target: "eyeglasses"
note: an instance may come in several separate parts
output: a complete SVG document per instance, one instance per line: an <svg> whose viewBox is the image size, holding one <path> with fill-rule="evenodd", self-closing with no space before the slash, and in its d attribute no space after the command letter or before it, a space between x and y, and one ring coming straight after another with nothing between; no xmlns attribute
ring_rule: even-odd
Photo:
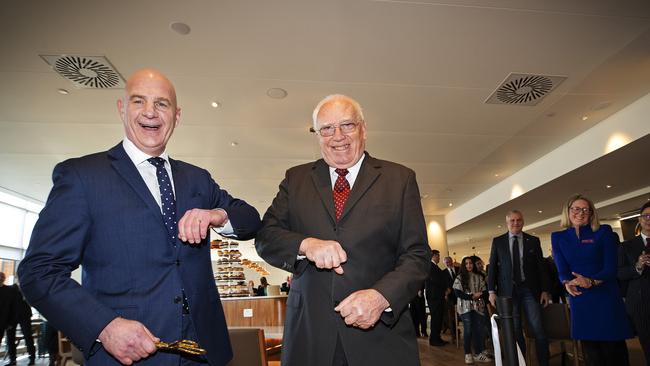
<svg viewBox="0 0 650 366"><path fill-rule="evenodd" d="M570 207L570 211L574 214L580 214L578 213L589 214L591 211L591 209L587 207L582 208L580 207Z"/></svg>
<svg viewBox="0 0 650 366"><path fill-rule="evenodd" d="M640 218L647 221L650 221L650 214L644 214L640 215Z"/></svg>
<svg viewBox="0 0 650 366"><path fill-rule="evenodd" d="M336 124L325 125L316 130L312 127L310 128L310 132L318 134L323 137L330 137L334 135L337 128L340 128L342 134L349 134L355 132L359 123L352 120L347 120Z"/></svg>

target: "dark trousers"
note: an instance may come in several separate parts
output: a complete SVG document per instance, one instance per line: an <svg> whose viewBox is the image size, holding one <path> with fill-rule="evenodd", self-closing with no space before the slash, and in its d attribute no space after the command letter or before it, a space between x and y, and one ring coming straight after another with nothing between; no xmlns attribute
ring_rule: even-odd
<svg viewBox="0 0 650 366"><path fill-rule="evenodd" d="M442 325L444 309L444 298L427 298L427 300L431 317L430 326L430 330L429 339L430 343L433 342L438 342L442 341L440 334Z"/></svg>
<svg viewBox="0 0 650 366"><path fill-rule="evenodd" d="M581 340L586 366L629 366L629 359L627 347L624 340L611 342L605 341L589 341Z"/></svg>
<svg viewBox="0 0 650 366"><path fill-rule="evenodd" d="M409 304L409 309L413 322L415 332L418 337L422 335L426 336L427 334L426 314L425 301L423 297L416 296Z"/></svg>
<svg viewBox="0 0 650 366"><path fill-rule="evenodd" d="M643 306L641 307L636 307L633 309L628 308L628 313L633 322L635 328L638 335L641 346L643 350L646 361L646 366L650 366L650 309Z"/></svg>
<svg viewBox="0 0 650 366"><path fill-rule="evenodd" d="M646 361L646 366L650 366L650 329L645 329L643 330L638 330L638 334L640 343L642 347Z"/></svg>
<svg viewBox="0 0 650 366"><path fill-rule="evenodd" d="M191 317L188 310L188 313L183 312L182 317L182 329L183 339L192 340L196 341L198 339L195 330ZM180 361L180 365L183 366L208 365L208 362L204 355L197 355L181 354Z"/></svg>
<svg viewBox="0 0 650 366"><path fill-rule="evenodd" d="M485 348L484 319L484 315L472 310L460 316L463 322L464 335L463 342L465 354L472 354L472 343L473 345L475 354L481 353Z"/></svg>
<svg viewBox="0 0 650 366"><path fill-rule="evenodd" d="M36 351L32 334L31 323L31 319L23 319L16 325L12 327L6 331L7 335L7 341L9 357L11 361L16 361L16 329L19 324L25 340L25 341L29 355L31 360L35 360Z"/></svg>
<svg viewBox="0 0 650 366"><path fill-rule="evenodd" d="M537 299L527 287L523 286L514 286L513 291L513 318L517 342L524 355L526 352L525 339L524 339L521 313L523 311L528 321L529 326L532 331L535 342L537 359L539 366L548 366L549 362L549 348L547 339L543 328L541 310L540 299Z"/></svg>
<svg viewBox="0 0 650 366"><path fill-rule="evenodd" d="M455 299L450 296L445 300L445 309L443 321L444 325L444 329L449 329L453 339L456 337L456 327L457 327L455 315L456 311Z"/></svg>
<svg viewBox="0 0 650 366"><path fill-rule="evenodd" d="M341 336L337 335L337 341L335 349L334 354L332 365L333 366L348 366L347 358L346 358L345 354L340 337Z"/></svg>

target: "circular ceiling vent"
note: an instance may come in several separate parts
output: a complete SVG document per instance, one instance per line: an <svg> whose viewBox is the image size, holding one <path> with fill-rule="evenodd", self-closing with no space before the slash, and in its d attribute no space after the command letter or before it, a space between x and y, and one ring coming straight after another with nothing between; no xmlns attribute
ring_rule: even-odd
<svg viewBox="0 0 650 366"><path fill-rule="evenodd" d="M119 75L109 66L85 57L75 56L66 56L57 60L54 66L56 71L66 78L74 82L88 87L99 88L110 88L114 87L119 83L120 79Z"/></svg>
<svg viewBox="0 0 650 366"><path fill-rule="evenodd" d="M546 95L553 88L553 82L548 77L536 75L538 76L528 76L509 81L501 86L497 91L497 99L503 103L514 104L521 104L530 102Z"/></svg>

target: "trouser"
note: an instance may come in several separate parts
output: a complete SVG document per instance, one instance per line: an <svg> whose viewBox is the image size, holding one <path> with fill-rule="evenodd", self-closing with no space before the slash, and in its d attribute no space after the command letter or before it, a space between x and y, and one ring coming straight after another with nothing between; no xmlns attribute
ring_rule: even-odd
<svg viewBox="0 0 650 366"><path fill-rule="evenodd" d="M549 348L547 339L543 328L541 310L541 306L538 300L526 286L521 285L513 287L513 317L515 332L517 338L517 342L524 355L526 352L526 348L521 317L522 311L525 313L529 325L535 339L536 353L539 366L548 366L549 362Z"/></svg>
<svg viewBox="0 0 650 366"><path fill-rule="evenodd" d="M333 366L348 366L347 358L346 357L342 344L341 340L339 335L337 333L337 341L335 349L334 354L332 365Z"/></svg>
<svg viewBox="0 0 650 366"><path fill-rule="evenodd" d="M581 341L586 363L585 361L586 366L630 366L627 346L624 340L618 341L589 341L583 340Z"/></svg>
<svg viewBox="0 0 650 366"><path fill-rule="evenodd" d="M189 313L189 309L184 309L182 316L182 329L183 339L192 340L198 340L195 330L191 317ZM195 356L187 354L181 353L180 361L180 365L184 366L207 365L208 362L205 356L199 355Z"/></svg>
<svg viewBox="0 0 650 366"><path fill-rule="evenodd" d="M444 323L447 329L449 329L452 336L454 339L456 336L456 327L457 327L455 315L456 311L456 307L453 300L450 295L445 302Z"/></svg>
<svg viewBox="0 0 650 366"><path fill-rule="evenodd" d="M479 354L485 349L484 344L485 340L484 325L484 315L472 310L466 313L460 315L463 322L464 335L463 336L464 354L472 354L472 343L474 348L474 353Z"/></svg>
<svg viewBox="0 0 650 366"><path fill-rule="evenodd" d="M426 324L426 315L425 302L423 297L416 296L409 304L409 310L411 314L416 335L427 335Z"/></svg>
<svg viewBox="0 0 650 366"><path fill-rule="evenodd" d="M11 361L16 361L16 329L19 324L25 340L25 341L29 355L31 360L35 360L36 351L32 334L31 323L31 319L23 319L16 325L15 325L6 331L7 335L7 345L8 349L9 357Z"/></svg>
<svg viewBox="0 0 650 366"><path fill-rule="evenodd" d="M430 327L429 342L438 342L442 341L440 335L442 324L444 308L444 298L428 298L427 300L430 312L431 318L430 323Z"/></svg>

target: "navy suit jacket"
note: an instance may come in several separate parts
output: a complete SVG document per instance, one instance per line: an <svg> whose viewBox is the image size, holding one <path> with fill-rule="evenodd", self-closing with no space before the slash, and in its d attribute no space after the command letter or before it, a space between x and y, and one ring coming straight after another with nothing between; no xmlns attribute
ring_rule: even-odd
<svg viewBox="0 0 650 366"><path fill-rule="evenodd" d="M55 166L53 177L54 186L35 226L27 253L18 270L24 295L52 324L70 338L84 354L90 365L114 365L119 363L96 342L98 335L109 322L117 316L142 322L154 335L166 342L182 339L182 303L180 299L183 289L186 295L199 344L207 350L207 358L211 365L223 365L233 358L222 308L213 277L208 239L203 240L199 245L190 245L170 238L164 224L160 209L139 173L120 143L109 151L68 160ZM233 198L214 182L207 171L180 161L170 159L177 204L177 220L191 208L213 209L219 207L226 211L239 240L252 238L261 223L258 212L244 201ZM178 354L159 352L139 363L145 365L178 365ZM70 278L70 272L82 265L82 286Z"/></svg>
<svg viewBox="0 0 650 366"><path fill-rule="evenodd" d="M489 291L496 291L498 296L512 296L514 282L512 276L513 272L512 267L512 260L510 250L509 234L507 233L493 239L490 256L487 286ZM523 232L523 268L525 280L525 284L531 291L534 295L536 299L539 299L542 291L549 292L550 288L550 282L542 254L540 240L535 236Z"/></svg>
<svg viewBox="0 0 650 366"><path fill-rule="evenodd" d="M650 326L649 318L647 314L650 313L650 271L647 267L640 275L636 270L635 266L638 259L641 254L645 249L643 238L639 235L630 240L626 241L618 247L618 279L624 282L627 287L626 305L628 312L634 321L638 331L645 331L647 335L650 331L647 330Z"/></svg>

